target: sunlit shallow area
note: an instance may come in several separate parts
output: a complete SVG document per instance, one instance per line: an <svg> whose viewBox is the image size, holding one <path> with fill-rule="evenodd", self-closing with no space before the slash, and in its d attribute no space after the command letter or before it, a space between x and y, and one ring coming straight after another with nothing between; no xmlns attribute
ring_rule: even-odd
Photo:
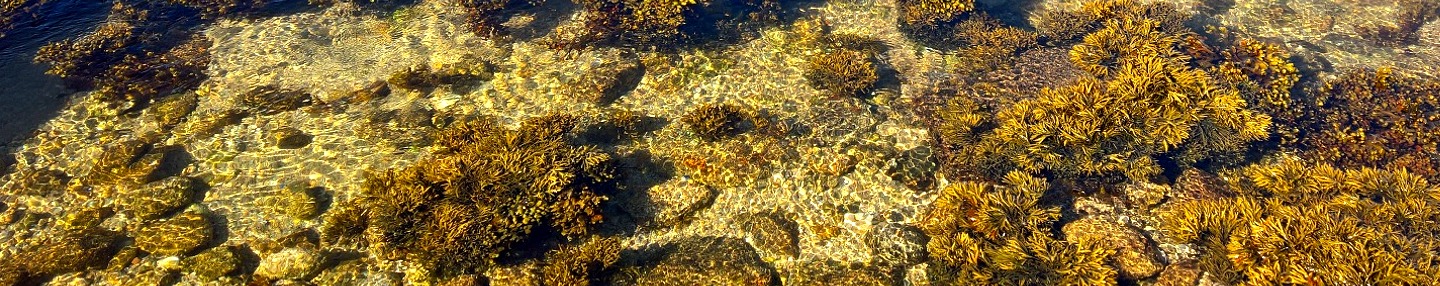
<svg viewBox="0 0 1440 286"><path fill-rule="evenodd" d="M802 0L0 0L0 285L1271 285L1428 285L1440 280L1440 184L1440 111L1440 2L1432 0Z"/></svg>

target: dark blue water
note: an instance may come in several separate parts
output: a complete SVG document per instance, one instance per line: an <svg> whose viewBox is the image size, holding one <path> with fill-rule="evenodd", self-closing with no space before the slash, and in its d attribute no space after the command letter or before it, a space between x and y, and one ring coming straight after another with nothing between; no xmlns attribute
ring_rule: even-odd
<svg viewBox="0 0 1440 286"><path fill-rule="evenodd" d="M37 50L46 43L80 35L88 32L105 19L110 1L78 0L55 0L38 7L33 14L16 21L14 29L8 32L0 40L0 150L5 150L17 140L23 140L39 126L54 116L64 103L66 96L70 92L58 78L44 74L46 66L34 63L33 58ZM0 170L5 164L4 159L0 159Z"/></svg>

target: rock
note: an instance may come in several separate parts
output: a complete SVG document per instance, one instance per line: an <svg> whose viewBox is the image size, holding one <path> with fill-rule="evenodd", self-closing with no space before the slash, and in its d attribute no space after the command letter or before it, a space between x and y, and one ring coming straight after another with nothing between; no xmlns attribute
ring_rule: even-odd
<svg viewBox="0 0 1440 286"><path fill-rule="evenodd" d="M1171 195L1174 201L1204 200L1230 197L1235 195L1226 188L1226 183L1219 177L1204 171L1193 168L1185 170L1176 180Z"/></svg>
<svg viewBox="0 0 1440 286"><path fill-rule="evenodd" d="M380 271L372 271L369 265L374 263L367 263L362 259L356 259L338 263L335 267L331 267L323 270L312 279L308 281L314 285L399 285L403 284L398 276L388 272Z"/></svg>
<svg viewBox="0 0 1440 286"><path fill-rule="evenodd" d="M927 255L928 236L918 228L903 224L887 222L880 222L864 236L865 245L870 248L872 253L872 263L876 264L900 266L909 265L921 262Z"/></svg>
<svg viewBox="0 0 1440 286"><path fill-rule="evenodd" d="M194 256L187 258L185 262L187 271L201 277L209 279L216 279L228 275L236 270L240 264L240 260L229 247L216 247L201 252Z"/></svg>
<svg viewBox="0 0 1440 286"><path fill-rule="evenodd" d="M286 89L271 85L266 85L253 88L242 95L241 99L241 103L256 113L267 115L271 115L298 109L312 104L313 100L311 95L302 91Z"/></svg>
<svg viewBox="0 0 1440 286"><path fill-rule="evenodd" d="M784 280L784 285L803 286L830 286L845 285L868 286L897 285L887 272L875 265L867 265L851 263L844 263L833 261L824 261L822 262L809 262L791 267L782 273Z"/></svg>
<svg viewBox="0 0 1440 286"><path fill-rule="evenodd" d="M925 191L929 190L934 186L937 167L937 163L930 148L925 146L920 146L900 153L892 160L888 164L886 174L894 180L903 184L912 190L919 191Z"/></svg>
<svg viewBox="0 0 1440 286"><path fill-rule="evenodd" d="M161 218L166 215L185 208L194 202L198 196L197 192L200 187L200 182L192 178L175 176L146 184L137 188L121 189L116 202L121 208L137 218L148 220Z"/></svg>
<svg viewBox="0 0 1440 286"><path fill-rule="evenodd" d="M582 62L571 74L576 76L562 79L561 86L566 87L561 90L561 94L582 101L602 105L613 102L636 87L644 74L645 70L637 56L615 49L597 51L591 56L592 60Z"/></svg>
<svg viewBox="0 0 1440 286"><path fill-rule="evenodd" d="M707 186L690 180L670 180L650 188L645 191L648 202L640 202L639 210L635 212L640 221L653 226L666 226L676 224L688 219L693 214L709 206L719 193Z"/></svg>
<svg viewBox="0 0 1440 286"><path fill-rule="evenodd" d="M367 102L373 100L386 97L390 95L391 91L389 84L385 81L375 81L357 90L350 92L344 100L351 103Z"/></svg>
<svg viewBox="0 0 1440 286"><path fill-rule="evenodd" d="M316 250L312 247L294 247L292 248L287 248L266 256L260 261L254 272L257 276L275 279L298 280L302 280L318 270L320 265L323 260L323 256Z"/></svg>
<svg viewBox="0 0 1440 286"><path fill-rule="evenodd" d="M774 285L780 281L774 281L775 271L759 257L750 245L739 239L719 237L692 237L673 242L653 250L655 252L640 258L640 264L621 268L613 278L613 285Z"/></svg>
<svg viewBox="0 0 1440 286"><path fill-rule="evenodd" d="M198 105L198 96L192 92L188 92L162 98L151 105L145 112L145 116L151 120L157 122L163 126L173 126L179 123L195 109Z"/></svg>
<svg viewBox="0 0 1440 286"><path fill-rule="evenodd" d="M202 211L193 208L171 218L150 222L142 225L132 233L134 237L136 246L145 251L155 255L182 255L198 248L211 240L214 235L213 224L208 216Z"/></svg>
<svg viewBox="0 0 1440 286"><path fill-rule="evenodd" d="M1201 273L1199 269L1192 264L1186 263L1179 263L1166 266L1156 279L1153 285L1158 286L1190 286L1197 285Z"/></svg>
<svg viewBox="0 0 1440 286"><path fill-rule="evenodd" d="M319 200L320 193L324 191L317 187L309 187L303 184L291 184L284 187L258 199L256 203L264 209L274 213L284 215L294 219L305 220L313 218L317 216L321 213L321 204Z"/></svg>
<svg viewBox="0 0 1440 286"><path fill-rule="evenodd" d="M295 149L303 147L311 143L313 138L314 137L298 129L290 127L283 127L271 131L268 137L273 145L281 149Z"/></svg>
<svg viewBox="0 0 1440 286"><path fill-rule="evenodd" d="M759 254L767 261L773 261L783 258L793 258L799 253L798 242L798 228L796 223L785 213L778 211L741 215L738 220L747 236L747 241L756 248Z"/></svg>
<svg viewBox="0 0 1440 286"><path fill-rule="evenodd" d="M1068 241L1084 244L1092 244L1115 251L1111 258L1111 262L1118 270L1120 278L1130 280L1139 280L1153 276L1165 266L1159 259L1158 249L1138 230L1130 226L1098 216L1089 216L1065 225L1063 231Z"/></svg>
<svg viewBox="0 0 1440 286"><path fill-rule="evenodd" d="M1156 184L1148 182L1139 182L1128 184L1124 187L1123 191L1126 200L1130 206L1138 207L1140 209L1148 209L1152 208L1160 203L1170 191L1170 187L1166 185Z"/></svg>

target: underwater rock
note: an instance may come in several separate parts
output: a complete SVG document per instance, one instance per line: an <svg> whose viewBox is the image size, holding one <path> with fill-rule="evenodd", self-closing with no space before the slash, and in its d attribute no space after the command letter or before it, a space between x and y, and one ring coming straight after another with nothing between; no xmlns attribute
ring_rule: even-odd
<svg viewBox="0 0 1440 286"><path fill-rule="evenodd" d="M303 147L311 143L313 136L293 127L283 127L271 131L269 135L270 140L273 145L281 149L295 149Z"/></svg>
<svg viewBox="0 0 1440 286"><path fill-rule="evenodd" d="M311 95L303 91L287 89L272 85L265 85L252 88L241 96L241 104L259 114L267 115L271 115L298 109L312 104L313 99Z"/></svg>
<svg viewBox="0 0 1440 286"><path fill-rule="evenodd" d="M672 179L650 188L645 191L648 202L638 202L641 209L634 212L639 219L649 225L660 227L671 226L685 221L695 213L708 207L718 195L718 191L706 185L690 180Z"/></svg>
<svg viewBox="0 0 1440 286"><path fill-rule="evenodd" d="M701 138L707 141L716 141L737 135L746 131L744 125L752 120L752 116L739 106L727 104L707 104L696 108L687 113L681 120L686 125Z"/></svg>
<svg viewBox="0 0 1440 286"><path fill-rule="evenodd" d="M1207 200L1231 197L1235 195L1227 188L1226 184L1220 177L1202 170L1194 168L1190 168L1183 171L1180 176L1176 179L1170 194L1172 202L1176 202L1198 200Z"/></svg>
<svg viewBox="0 0 1440 286"><path fill-rule="evenodd" d="M94 267L103 267L115 253L119 233L95 226L85 229L68 230L61 233L34 237L30 244L5 260L0 260L0 270L11 271L19 277L15 280L21 281L83 270Z"/></svg>
<svg viewBox="0 0 1440 286"><path fill-rule="evenodd" d="M174 126L178 124L189 115L198 105L198 96L192 92L187 92L161 98L154 103L145 111L145 115L163 126Z"/></svg>
<svg viewBox="0 0 1440 286"><path fill-rule="evenodd" d="M739 239L716 237L693 237L683 239L661 246L656 258L639 265L621 268L612 281L614 285L771 285L780 281L774 281L774 270L759 257L750 245Z"/></svg>
<svg viewBox="0 0 1440 286"><path fill-rule="evenodd" d="M1158 251L1140 231L1130 226L1095 216L1090 216L1067 224L1062 228L1068 241L1084 244L1093 244L1114 251L1114 255L1110 259L1117 269L1121 278L1129 280L1138 280L1150 277L1159 272L1165 266L1159 259Z"/></svg>
<svg viewBox="0 0 1440 286"><path fill-rule="evenodd" d="M392 74L386 81L391 87L410 90L428 90L443 85L448 85L480 81L487 81L493 78L494 72L490 63L472 57L468 57L456 63L433 68L428 65L420 65Z"/></svg>
<svg viewBox="0 0 1440 286"><path fill-rule="evenodd" d="M1135 182L1124 185L1123 189L1124 197L1129 206L1136 207L1141 210L1147 210L1158 205L1161 201L1165 199L1171 188L1169 185L1156 184L1148 182Z"/></svg>
<svg viewBox="0 0 1440 286"><path fill-rule="evenodd" d="M920 229L908 225L889 222L879 222L864 237L865 245L870 249L872 257L872 263L879 265L905 266L922 262L927 256L926 246L929 239Z"/></svg>
<svg viewBox="0 0 1440 286"><path fill-rule="evenodd" d="M747 240L766 261L774 261L786 258L793 258L799 254L799 230L796 223L787 213L780 211L770 211L772 212L745 214L739 217L738 222L742 227L746 235Z"/></svg>
<svg viewBox="0 0 1440 286"><path fill-rule="evenodd" d="M340 100L341 102L356 103L367 102L389 96L392 91L387 81L375 81L361 88L348 93L345 97Z"/></svg>
<svg viewBox="0 0 1440 286"><path fill-rule="evenodd" d="M344 260L335 266L322 270L308 281L316 285L403 285L402 278L391 273L379 273L369 268L370 263L363 259ZM493 281L491 285L505 285Z"/></svg>
<svg viewBox="0 0 1440 286"><path fill-rule="evenodd" d="M221 246L208 249L199 253L194 256L186 258L184 262L186 271L207 279L217 279L235 272L239 268L241 261L233 251L228 247Z"/></svg>
<svg viewBox="0 0 1440 286"><path fill-rule="evenodd" d="M1154 281L1153 285L1160 286L1179 286L1183 285L1187 286L1196 285L1200 281L1201 271L1193 265L1188 263L1177 263L1166 266Z"/></svg>
<svg viewBox="0 0 1440 286"><path fill-rule="evenodd" d="M190 252L211 241L214 236L213 224L205 211L192 207L184 212L171 218L144 223L133 231L134 245L147 252L156 255L178 256Z"/></svg>
<svg viewBox="0 0 1440 286"><path fill-rule="evenodd" d="M912 190L917 191L928 191L935 185L935 174L938 168L938 165L934 158L931 147L922 146L901 152L890 161L886 170L886 174L894 180L901 183Z"/></svg>
<svg viewBox="0 0 1440 286"><path fill-rule="evenodd" d="M784 269L781 273L784 285L795 286L833 286L837 285L876 286L898 285L887 271L874 265L867 265L856 263L847 263L832 261L824 261L820 262L807 262Z"/></svg>
<svg viewBox="0 0 1440 286"><path fill-rule="evenodd" d="M174 132L177 137L186 138L193 140L204 139L219 133L226 127L238 124L245 117L249 115L246 112L238 110L225 110L219 111L201 112L192 116L177 128Z"/></svg>
<svg viewBox="0 0 1440 286"><path fill-rule="evenodd" d="M563 78L559 84L565 88L559 90L561 94L577 100L599 105L604 105L613 102L636 87L644 74L645 70L637 56L632 53L624 52L614 49L594 53L593 60L586 61L575 70L570 71L576 76Z"/></svg>
<svg viewBox="0 0 1440 286"><path fill-rule="evenodd" d="M159 167L159 157L148 154L153 148L151 143L139 140L125 140L99 147L101 151L91 162L90 171L82 179L90 184L111 184L115 183L130 184L136 184L143 183L147 180L147 176Z"/></svg>
<svg viewBox="0 0 1440 286"><path fill-rule="evenodd" d="M319 200L319 196L323 189L316 187L310 187L304 184L292 183L276 190L267 195L256 200L256 204L270 212L282 215L299 220L307 220L313 218L321 213L321 206Z"/></svg>
<svg viewBox="0 0 1440 286"><path fill-rule="evenodd" d="M116 204L136 217L145 220L157 219L173 212L181 210L197 200L200 182L191 178L179 176L172 176L134 188L122 189L116 199Z"/></svg>
<svg viewBox="0 0 1440 286"><path fill-rule="evenodd" d="M274 279L301 280L317 271L324 258L320 252L312 247L305 247L301 246L284 249L268 255L261 259L254 272L256 276Z"/></svg>
<svg viewBox="0 0 1440 286"><path fill-rule="evenodd" d="M10 175L10 180L0 192L20 196L50 196L64 193L69 187L72 178L63 171L51 169L20 169Z"/></svg>

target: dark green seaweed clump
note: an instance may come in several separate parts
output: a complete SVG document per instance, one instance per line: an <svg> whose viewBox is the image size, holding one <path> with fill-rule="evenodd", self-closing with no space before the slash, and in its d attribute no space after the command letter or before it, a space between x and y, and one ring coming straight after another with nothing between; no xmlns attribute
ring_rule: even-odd
<svg viewBox="0 0 1440 286"><path fill-rule="evenodd" d="M363 224L377 235L367 236L369 242L390 255L379 256L412 259L437 267L441 274L466 273L486 267L503 255L544 249L514 248L517 243L534 239L547 240L544 233L557 233L570 239L590 234L590 227L602 219L599 204L607 198L603 194L614 178L612 158L594 147L572 145L569 141L576 123L573 117L557 115L528 120L517 130L505 129L492 119L457 123L443 132L436 141L442 150L435 156L407 167L371 174L363 187L364 197L358 202L359 216L338 214L325 229L327 240L333 240L336 234L354 233L358 224Z"/></svg>

